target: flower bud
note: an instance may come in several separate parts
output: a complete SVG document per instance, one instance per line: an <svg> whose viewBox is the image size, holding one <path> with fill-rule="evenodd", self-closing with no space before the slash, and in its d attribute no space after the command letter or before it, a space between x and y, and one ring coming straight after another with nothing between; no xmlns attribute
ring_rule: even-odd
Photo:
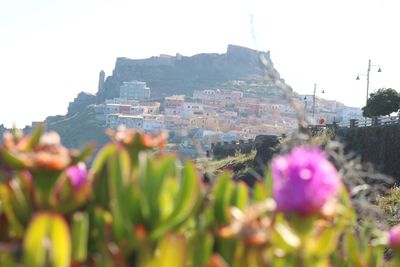
<svg viewBox="0 0 400 267"><path fill-rule="evenodd" d="M62 179L55 189L54 194L53 203L56 210L62 213L66 213L70 212L84 204L90 196L90 182L88 178L88 172L84 163L80 163L66 169L64 179Z"/></svg>
<svg viewBox="0 0 400 267"><path fill-rule="evenodd" d="M66 171L66 173L75 191L79 190L85 183L86 182L88 173L85 164L81 163L80 163L76 165L68 168Z"/></svg>
<svg viewBox="0 0 400 267"><path fill-rule="evenodd" d="M388 240L389 246L390 247L396 250L400 250L400 224L398 224L390 229L389 234Z"/></svg>

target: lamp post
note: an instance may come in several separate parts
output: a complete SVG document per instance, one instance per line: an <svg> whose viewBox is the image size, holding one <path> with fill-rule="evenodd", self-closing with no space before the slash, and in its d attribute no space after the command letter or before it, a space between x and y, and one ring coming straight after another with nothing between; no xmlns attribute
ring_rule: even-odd
<svg viewBox="0 0 400 267"><path fill-rule="evenodd" d="M371 67L378 67L378 71L376 72L382 72L381 67L377 65L372 65L371 63L371 59L369 59L368 64L367 74L358 74L356 78L356 80L360 80L360 77L358 76L362 75L367 77L367 84L366 101L366 106L367 104L367 103L369 95L369 89L370 75Z"/></svg>

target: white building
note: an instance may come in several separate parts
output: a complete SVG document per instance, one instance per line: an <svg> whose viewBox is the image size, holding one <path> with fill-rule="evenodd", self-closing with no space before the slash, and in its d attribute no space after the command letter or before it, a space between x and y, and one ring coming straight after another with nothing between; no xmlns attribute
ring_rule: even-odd
<svg viewBox="0 0 400 267"><path fill-rule="evenodd" d="M119 115L118 118L118 125L123 125L127 128L135 128L142 129L143 127L143 118L142 116L126 115Z"/></svg>
<svg viewBox="0 0 400 267"><path fill-rule="evenodd" d="M136 81L132 81L128 82L123 82L123 85L120 86L120 98L123 98L129 100L142 100L149 99L150 97L150 88L147 87L146 82Z"/></svg>

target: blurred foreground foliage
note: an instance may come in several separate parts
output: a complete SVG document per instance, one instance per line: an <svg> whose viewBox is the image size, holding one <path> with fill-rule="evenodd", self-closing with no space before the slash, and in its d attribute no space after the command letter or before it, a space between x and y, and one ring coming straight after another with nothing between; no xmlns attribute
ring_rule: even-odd
<svg viewBox="0 0 400 267"><path fill-rule="evenodd" d="M67 149L61 145L57 133L43 133L43 128L39 127L30 135L25 136L17 131L6 133L0 151L0 266L27 266L31 267L48 266L62 267L73 266L168 266L247 267L266 266L278 267L289 266L400 266L399 257L396 253L396 236L392 234L391 240L386 233L367 225L360 227L352 206L348 189L342 182L334 197L325 203L312 203L314 208L304 213L296 212L288 201L296 196L296 187L293 195L286 195L285 190L279 191L273 183L278 175L286 179L310 178L309 170L317 174L331 169L319 169L328 163L310 165L312 170L297 169L298 162L287 162L290 158L282 157L276 160L275 172L267 171L264 179L257 181L253 188L246 187L245 183L232 181L230 173L223 173L209 183L204 183L192 161L179 162L177 155L164 154L162 150L167 139L166 135L149 135L133 130L122 129L110 133L111 142L104 146L94 160L91 168L86 171L85 162L93 151L93 147L89 146L81 151ZM395 252L390 260L383 257L388 244ZM295 165L289 174L284 173L285 168L291 163ZM288 203L281 204L281 210L279 203L286 196ZM310 199L302 199L303 203L309 203ZM276 200L277 192L281 194Z"/></svg>

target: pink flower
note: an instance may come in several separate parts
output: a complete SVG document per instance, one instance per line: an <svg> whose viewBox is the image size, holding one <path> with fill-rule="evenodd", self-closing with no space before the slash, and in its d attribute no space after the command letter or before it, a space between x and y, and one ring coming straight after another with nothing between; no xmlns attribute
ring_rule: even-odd
<svg viewBox="0 0 400 267"><path fill-rule="evenodd" d="M400 224L398 224L390 229L389 233L389 237L388 242L390 247L394 249L400 250Z"/></svg>
<svg viewBox="0 0 400 267"><path fill-rule="evenodd" d="M91 194L91 190L89 175L85 165L83 162L82 162L70 167L66 169L65 174L57 185L54 191L54 195L52 201L53 208L59 212L64 214L69 213L81 206L87 201Z"/></svg>
<svg viewBox="0 0 400 267"><path fill-rule="evenodd" d="M78 164L68 168L66 171L66 173L69 178L74 190L79 190L86 182L87 177L88 173L86 169L86 168L85 164L81 163Z"/></svg>
<svg viewBox="0 0 400 267"><path fill-rule="evenodd" d="M327 160L326 156L318 147L310 148L301 146L293 149L289 154L283 156L279 156L273 159L272 163L273 197L277 204L277 210L286 213L296 213L302 215L313 215L321 213L324 205L337 196L341 184L339 175L332 163Z"/></svg>

